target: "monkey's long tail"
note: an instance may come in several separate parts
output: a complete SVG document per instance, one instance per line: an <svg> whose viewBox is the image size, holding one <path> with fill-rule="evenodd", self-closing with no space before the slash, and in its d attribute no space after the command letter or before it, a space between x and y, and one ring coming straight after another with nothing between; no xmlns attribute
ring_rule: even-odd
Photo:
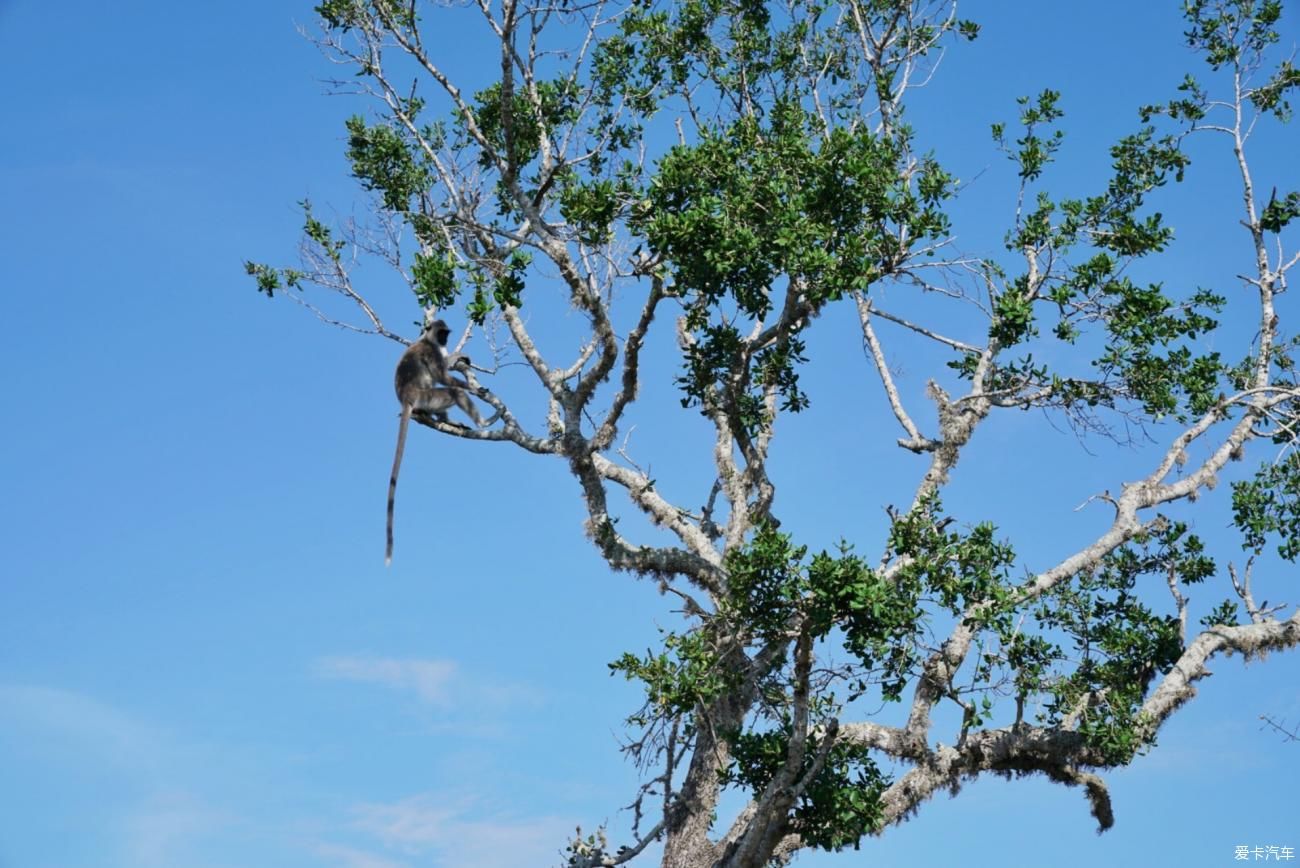
<svg viewBox="0 0 1300 868"><path fill-rule="evenodd" d="M411 413L411 408L409 404L404 406L400 421L395 455L389 485L387 507L387 538L385 566L391 565L393 546L393 523L395 494L400 467L403 455L407 429Z"/></svg>

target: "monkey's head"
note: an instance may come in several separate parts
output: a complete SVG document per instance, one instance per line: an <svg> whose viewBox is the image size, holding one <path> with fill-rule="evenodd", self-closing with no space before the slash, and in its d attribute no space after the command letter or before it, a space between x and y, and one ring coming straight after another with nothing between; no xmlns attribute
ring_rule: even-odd
<svg viewBox="0 0 1300 868"><path fill-rule="evenodd" d="M429 325L427 331L426 336L431 336L439 346L446 347L451 332L450 328L444 320L438 319Z"/></svg>

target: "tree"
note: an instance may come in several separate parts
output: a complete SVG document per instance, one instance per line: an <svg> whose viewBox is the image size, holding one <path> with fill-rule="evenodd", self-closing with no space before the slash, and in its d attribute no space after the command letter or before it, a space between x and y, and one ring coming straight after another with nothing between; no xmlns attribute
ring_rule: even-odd
<svg viewBox="0 0 1300 868"><path fill-rule="evenodd" d="M502 322L510 335L494 362L514 353L530 368L548 408L542 427L515 412L528 398L496 391L471 374L472 391L501 417L485 431L420 419L443 435L505 443L565 461L582 488L589 537L611 568L651 579L680 604L681 622L657 650L621 656L610 669L646 687L628 751L646 771L630 841L611 847L602 830L569 843L570 866L622 865L661 841L665 867L783 865L803 848L842 849L905 819L935 793L982 774L1037 775L1084 790L1100 830L1114 821L1102 773L1146 751L1217 653L1255 655L1300 644L1300 615L1256 602L1254 575L1300 556L1300 384L1275 302L1297 260L1282 233L1300 213L1300 196L1254 179L1247 147L1258 125L1287 121L1300 74L1287 60L1270 66L1282 4L1273 0L1188 0L1186 41L1210 66L1205 82L1189 75L1170 102L1140 108L1140 127L1113 145L1111 178L1088 196L1053 194L1049 170L1063 139L1059 93L1021 99L1018 125L993 124L993 142L1016 167L1020 189L1001 252L957 255L947 210L962 185L918 145L904 108L911 87L928 78L944 45L979 34L948 2L761 3L745 0L479 3L498 50L489 83L475 91L452 82L425 38L440 10L394 0L329 0L318 5L324 49L357 75L338 87L376 99L381 116L346 121L353 174L376 198L372 229L329 228L307 209L302 268L246 264L261 291L303 301L312 285L340 293L366 320L358 329L400 340L351 281L354 252L390 262L426 310L463 305L473 323ZM908 501L888 504L885 535L813 553L782 528L770 462L779 420L822 401L799 382L817 317L850 305L904 453L917 456L918 479ZM1128 439L1151 460L1139 479L1116 478L1094 499L1109 515L1100 535L1033 565L981 515L949 515L941 497L977 430L997 415L1031 408L1089 438ZM1172 289L1133 277L1157 264L1174 231L1148 201L1190 169L1184 143L1190 135L1215 137L1239 172L1244 294ZM712 456L714 479L702 509L676 502L619 440L636 410L645 341L672 311L681 406L712 429L698 446ZM558 285L583 318L587 337L576 359L546 359L523 313ZM922 415L887 362L885 337L910 338L943 354L926 387L934 421ZM1223 475L1242 549L1213 557L1191 522ZM1217 583L1228 600L1192 611L1186 586ZM611 494L659 530L621 529ZM738 817L718 817L719 797L729 787L748 794ZM1256 323L1233 349L1229 316ZM1249 451L1261 464L1251 472L1237 469Z"/></svg>

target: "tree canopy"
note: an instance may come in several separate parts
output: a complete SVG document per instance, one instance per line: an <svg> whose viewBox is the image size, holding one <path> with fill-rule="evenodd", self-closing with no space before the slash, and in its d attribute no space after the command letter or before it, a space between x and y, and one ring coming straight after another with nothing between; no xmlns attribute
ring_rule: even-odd
<svg viewBox="0 0 1300 868"><path fill-rule="evenodd" d="M346 119L347 155L357 182L374 196L372 226L327 226L306 203L302 265L246 264L260 291L320 308L312 294L323 287L355 307L350 327L397 339L352 275L358 253L390 263L426 311L458 311L497 340L468 382L500 420L483 430L423 418L442 435L507 444L564 461L580 485L588 536L611 568L656 581L683 616L658 647L611 661L612 672L645 685L627 750L645 772L630 840L610 842L602 829L569 842L569 866L629 864L657 843L666 867L785 865L801 850L856 847L973 776L1037 774L1083 790L1100 830L1115 822L1103 775L1150 749L1165 721L1190 699L1212 656L1235 652L1249 657L1300 644L1300 614L1256 601L1255 572L1277 574L1300 555L1300 384L1279 298L1299 257L1288 227L1300 214L1300 193L1251 172L1251 140L1288 121L1300 70L1278 58L1278 0L1187 0L1185 41L1206 63L1161 104L1139 106L1133 129L1110 147L1110 178L1084 196L1055 192L1052 167L1065 136L1061 93L1049 89L1020 99L1015 122L991 121L991 145L1014 165L1019 186L1000 250L962 252L950 207L966 188L924 145L906 110L909 93L936 74L938 56L980 33L945 0L601 2L508 0L479 7L495 46L481 88L452 81L430 39L445 8L395 0L329 0L318 5L321 46L354 75L337 88L372 98L376 112ZM800 382L822 316L852 315L883 401L868 437L889 436L918 471L908 499L886 502L887 532L865 539L847 516L840 546L816 552L784 527L771 459L782 420L833 399ZM1039 564L979 512L946 510L944 490L986 419L1028 409L1086 439L1128 440L1149 462L1138 478L1107 477L1089 508L1108 510L1103 531ZM1145 280L1172 242L1174 226L1151 200L1195 170L1185 149L1189 136L1208 136L1240 179L1237 196L1211 206L1237 209L1242 228L1239 286L1215 289ZM703 417L710 433L696 442L627 446L649 335L668 331L680 357L672 376L683 412ZM641 449L700 450L713 465L701 495L661 490ZM530 332L529 309L566 304L580 313L586 336L574 357L559 358ZM907 339L943 361L924 373L927 405L901 385L887 350ZM1195 527L1199 499L1228 498L1239 543L1215 552ZM517 360L529 368L535 397L494 388L492 373ZM748 804L734 817L717 811L724 790L743 792ZM845 476L870 487L873 468L845 455ZM1187 587L1203 585L1215 604L1191 607ZM1244 338L1225 321L1251 321ZM1008 494L989 485L989 504Z"/></svg>

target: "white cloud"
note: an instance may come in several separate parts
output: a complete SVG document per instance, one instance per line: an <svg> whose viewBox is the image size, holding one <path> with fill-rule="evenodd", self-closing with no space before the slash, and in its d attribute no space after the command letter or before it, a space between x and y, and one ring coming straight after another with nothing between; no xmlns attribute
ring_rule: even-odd
<svg viewBox="0 0 1300 868"><path fill-rule="evenodd" d="M168 868L181 864L193 864L199 841L217 832L228 823L228 818L205 805L192 794L181 790L156 794L128 820L126 829L129 864L143 868Z"/></svg>
<svg viewBox="0 0 1300 868"><path fill-rule="evenodd" d="M518 706L536 707L544 701L543 691L534 686L518 683L494 682L476 675L469 676L453 660L410 658L392 658L367 655L339 655L326 657L317 661L314 668L317 675L326 678L372 684L413 693L426 704L449 710L491 712Z"/></svg>
<svg viewBox="0 0 1300 868"><path fill-rule="evenodd" d="M333 844L321 844L315 847L317 854L347 868L408 868L407 863L394 861L375 854L356 848Z"/></svg>
<svg viewBox="0 0 1300 868"><path fill-rule="evenodd" d="M100 809L82 820L89 829L111 829L111 851L118 854L118 862L106 856L106 864L130 865L134 868L169 868L180 865L198 867L211 864L203 854L207 843L234 822L233 815L213 808L191 789L199 770L211 763L202 763L203 753L164 729L90 696L61 688L27 685L0 684L0 734L12 729L26 753L49 752L36 760L49 765L52 774L70 774L73 788L105 793Z"/></svg>
<svg viewBox="0 0 1300 868"><path fill-rule="evenodd" d="M361 805L354 809L357 827L372 834L386 846L416 852L448 838L448 832L456 823L460 811L457 807L441 806L429 795L420 795L392 803L374 803Z"/></svg>
<svg viewBox="0 0 1300 868"><path fill-rule="evenodd" d="M439 660L384 658L361 656L333 656L317 661L316 670L322 677L376 684L391 688L413 691L423 702L436 705L449 705L451 700L449 685L456 672L456 665L453 661Z"/></svg>
<svg viewBox="0 0 1300 868"><path fill-rule="evenodd" d="M411 855L436 856L436 864L471 865L481 868L516 868L521 865L542 865L555 863L566 837L574 827L573 821L556 817L517 819L498 817L473 817L469 801L443 798L430 794L422 794L391 803L373 803L361 805L354 810L356 827L372 836L386 847Z"/></svg>
<svg viewBox="0 0 1300 868"><path fill-rule="evenodd" d="M157 771L163 754L173 752L174 747L163 732L91 697L63 689L39 686L0 684L0 722L7 720L20 726L34 726L46 737L52 735L72 743L81 752L111 765L146 772Z"/></svg>

